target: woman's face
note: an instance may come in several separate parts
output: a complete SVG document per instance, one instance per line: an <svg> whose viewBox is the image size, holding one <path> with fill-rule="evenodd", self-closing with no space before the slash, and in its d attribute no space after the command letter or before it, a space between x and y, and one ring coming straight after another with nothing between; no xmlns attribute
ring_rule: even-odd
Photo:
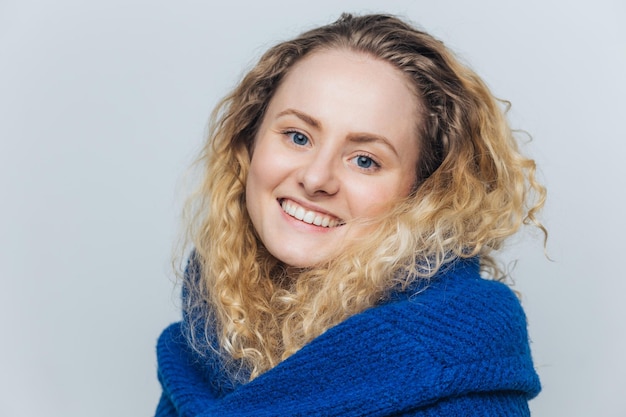
<svg viewBox="0 0 626 417"><path fill-rule="evenodd" d="M365 235L371 226L351 222L360 219L368 219L381 214L397 199L408 195L415 181L418 156L418 102L404 74L390 64L364 54L342 50L328 50L313 53L300 61L288 72L270 102L255 139L246 189L247 208L256 231L264 246L279 260L290 266L305 267L330 259L352 241Z"/></svg>

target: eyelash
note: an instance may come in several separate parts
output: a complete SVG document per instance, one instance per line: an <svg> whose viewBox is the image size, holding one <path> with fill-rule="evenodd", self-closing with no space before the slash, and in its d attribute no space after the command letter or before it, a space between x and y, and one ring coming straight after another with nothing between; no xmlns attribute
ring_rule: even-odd
<svg viewBox="0 0 626 417"><path fill-rule="evenodd" d="M292 144L298 147L306 146L311 142L307 135L297 130L286 130L281 133L289 138ZM371 161L372 166L368 167L362 167L358 166L357 162L355 161L357 168L363 171L370 171L368 172L376 171L381 168L380 163L371 155L367 153L360 153L350 159L350 161L358 160L358 158L366 158ZM299 144L295 142L292 135L296 135L296 134L300 135L305 138L306 138L307 142L306 144Z"/></svg>

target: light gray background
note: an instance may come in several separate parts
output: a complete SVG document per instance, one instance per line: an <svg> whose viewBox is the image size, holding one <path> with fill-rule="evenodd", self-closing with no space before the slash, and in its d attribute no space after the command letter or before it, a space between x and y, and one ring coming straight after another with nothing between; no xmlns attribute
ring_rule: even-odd
<svg viewBox="0 0 626 417"><path fill-rule="evenodd" d="M160 392L156 378L154 344L162 328L179 317L170 264L172 245L177 236L182 176L202 141L209 111L265 48L306 28L334 20L341 11L365 12L382 11L404 15L445 41L482 75L497 96L513 101L512 126L529 131L535 140L524 148L537 159L551 196L543 217L550 231L549 252L554 262L545 259L536 233L526 234L508 251L505 259L519 259L514 275L528 315L534 355L545 391L530 404L535 416L626 416L626 363L624 246L626 73L626 12L623 0L506 2L502 1L340 1L290 2L284 1L228 2L131 0L84 1L0 0L0 416L139 416L152 414Z"/></svg>

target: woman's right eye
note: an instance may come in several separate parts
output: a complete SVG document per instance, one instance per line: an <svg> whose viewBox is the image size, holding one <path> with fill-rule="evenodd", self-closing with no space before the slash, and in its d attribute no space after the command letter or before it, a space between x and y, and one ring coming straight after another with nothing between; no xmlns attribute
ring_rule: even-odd
<svg viewBox="0 0 626 417"><path fill-rule="evenodd" d="M286 135L291 138L292 142L295 144L299 146L306 146L309 142L309 141L308 137L301 133L296 131L288 131L290 132L285 132Z"/></svg>

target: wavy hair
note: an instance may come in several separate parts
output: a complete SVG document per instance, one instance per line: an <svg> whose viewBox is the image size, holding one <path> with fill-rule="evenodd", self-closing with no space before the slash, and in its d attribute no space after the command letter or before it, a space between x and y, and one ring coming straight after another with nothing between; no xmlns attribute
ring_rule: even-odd
<svg viewBox="0 0 626 417"><path fill-rule="evenodd" d="M192 343L200 353L209 347L220 353L223 367L234 381L247 381L273 367L333 325L384 300L393 290L402 289L420 279L428 279L448 262L459 257L480 256L481 268L495 278L501 277L491 253L524 224L532 223L548 235L536 215L545 202L545 189L535 178L535 162L522 155L504 114L509 103L498 101L479 77L461 62L438 40L391 15L341 16L336 22L309 31L269 49L229 95L222 100L212 114L208 138L199 159L203 171L201 184L186 204L189 243L194 247L193 264L197 266L198 274L187 274L185 314ZM334 259L315 267L298 270L279 263L257 238L245 205L245 187L250 161L250 149L271 98L289 69L304 56L325 49L343 49L363 53L388 63L402 72L414 87L420 101L419 134L415 143L420 148L416 185L409 196L396 204L383 218L370 220L380 226L367 238L350 245Z"/></svg>

